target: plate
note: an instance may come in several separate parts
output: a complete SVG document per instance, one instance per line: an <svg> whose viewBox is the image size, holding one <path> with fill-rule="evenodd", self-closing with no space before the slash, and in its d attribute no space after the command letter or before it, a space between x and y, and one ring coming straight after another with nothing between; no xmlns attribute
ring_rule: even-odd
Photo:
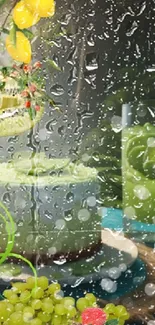
<svg viewBox="0 0 155 325"><path fill-rule="evenodd" d="M66 262L66 260L62 260L61 263L57 261L53 262L53 266L41 266L36 268L38 276L42 275L47 276L50 281L58 280L60 284L68 284L73 286L77 286L81 283L86 283L91 281L95 281L106 278L110 278L116 279L132 265L138 256L138 250L136 245L130 240L124 237L121 233L112 231L109 229L104 229L101 234L102 240L102 245L100 250L94 255L90 258L86 259L81 259L80 261L72 262ZM22 266L22 273L17 276L12 276L11 274L7 273L0 274L1 282L19 281L23 281L34 273L32 271L28 266Z"/></svg>

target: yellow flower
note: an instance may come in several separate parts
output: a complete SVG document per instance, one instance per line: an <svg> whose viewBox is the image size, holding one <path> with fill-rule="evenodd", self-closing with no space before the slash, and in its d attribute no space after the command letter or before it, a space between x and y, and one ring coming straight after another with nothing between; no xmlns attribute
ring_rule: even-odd
<svg viewBox="0 0 155 325"><path fill-rule="evenodd" d="M55 11L55 4L54 0L24 0L24 2L27 7L32 13L37 14L41 17L49 17L54 15Z"/></svg>
<svg viewBox="0 0 155 325"><path fill-rule="evenodd" d="M15 60L26 64L30 63L31 59L31 45L28 39L22 32L18 31L16 33L16 46L13 44L11 40L10 35L6 38L6 48L10 56Z"/></svg>
<svg viewBox="0 0 155 325"><path fill-rule="evenodd" d="M18 27L20 29L30 28L32 26L36 24L40 19L39 15L34 13L34 14L30 11L29 10L25 5L24 1L22 0L21 1L17 3L13 10L12 16L13 14L13 19L15 23Z"/></svg>

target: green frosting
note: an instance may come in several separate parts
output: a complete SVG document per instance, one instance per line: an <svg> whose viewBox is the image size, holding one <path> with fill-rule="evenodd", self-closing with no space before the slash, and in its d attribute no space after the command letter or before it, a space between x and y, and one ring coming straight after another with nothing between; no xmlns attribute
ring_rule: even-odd
<svg viewBox="0 0 155 325"><path fill-rule="evenodd" d="M71 162L69 158L59 159L48 159L43 152L32 156L32 153L26 152L24 153L18 153L11 162L7 163L0 163L0 183L8 183L16 185L23 184L32 185L34 184L39 186L46 185L64 185L72 183L77 183L85 181L96 180L97 176L97 172L95 168L86 167L82 164L75 164Z"/></svg>

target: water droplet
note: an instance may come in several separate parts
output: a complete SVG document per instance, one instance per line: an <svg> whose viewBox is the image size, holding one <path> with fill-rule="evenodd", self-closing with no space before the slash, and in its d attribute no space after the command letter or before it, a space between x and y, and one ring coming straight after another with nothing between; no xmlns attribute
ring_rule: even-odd
<svg viewBox="0 0 155 325"><path fill-rule="evenodd" d="M135 210L132 206L127 206L129 207L125 207L124 212L124 213L128 218L132 219L136 219L136 215Z"/></svg>
<svg viewBox="0 0 155 325"><path fill-rule="evenodd" d="M88 45L92 47L96 45L95 44L94 34L90 33L87 38L87 41Z"/></svg>
<svg viewBox="0 0 155 325"><path fill-rule="evenodd" d="M68 192L66 196L66 199L68 203L73 202L74 198L74 194L72 192Z"/></svg>
<svg viewBox="0 0 155 325"><path fill-rule="evenodd" d="M61 230L65 228L66 224L65 220L63 219L58 219L55 223L55 227L59 230Z"/></svg>
<svg viewBox="0 0 155 325"><path fill-rule="evenodd" d="M50 255L54 255L58 252L57 251L56 247L50 247L48 250L48 254Z"/></svg>
<svg viewBox="0 0 155 325"><path fill-rule="evenodd" d="M146 294L149 296L151 296L155 295L155 284L151 283L149 283L145 285L145 289L144 289Z"/></svg>
<svg viewBox="0 0 155 325"><path fill-rule="evenodd" d="M135 21L134 21L131 26L126 33L126 36L130 37L131 36L132 36L137 29L138 27L138 23Z"/></svg>
<svg viewBox="0 0 155 325"><path fill-rule="evenodd" d="M17 230L17 226L14 222L13 224L9 222L7 222L5 226L6 232L12 234L16 232Z"/></svg>
<svg viewBox="0 0 155 325"><path fill-rule="evenodd" d="M83 222L88 221L90 217L90 212L86 209L81 209L80 211L79 209L78 215L78 219Z"/></svg>
<svg viewBox="0 0 155 325"><path fill-rule="evenodd" d="M153 137L149 137L151 138L148 138L147 142L147 146L150 147L155 147L155 138Z"/></svg>
<svg viewBox="0 0 155 325"><path fill-rule="evenodd" d="M111 119L111 126L114 132L118 133L119 132L122 130L122 118L119 116L114 115Z"/></svg>
<svg viewBox="0 0 155 325"><path fill-rule="evenodd" d="M53 86L52 86L50 90L52 92L50 93L56 96L59 96L64 94L64 90L62 86L57 84Z"/></svg>
<svg viewBox="0 0 155 325"><path fill-rule="evenodd" d="M150 193L148 189L145 187L140 185L136 185L138 186L135 186L134 191L135 196L136 196L141 200L145 200L149 198L150 197Z"/></svg>
<svg viewBox="0 0 155 325"><path fill-rule="evenodd" d="M114 280L119 278L121 276L121 272L119 268L115 267L111 268L110 267L108 274L110 278L114 279Z"/></svg>
<svg viewBox="0 0 155 325"><path fill-rule="evenodd" d="M98 69L98 59L96 55L96 53L89 53L88 55L87 53L86 60L86 67L87 71L92 71Z"/></svg>
<svg viewBox="0 0 155 325"><path fill-rule="evenodd" d="M9 193L8 192L4 193L4 194L2 199L4 203L10 203L11 202L11 198Z"/></svg>
<svg viewBox="0 0 155 325"><path fill-rule="evenodd" d="M94 207L96 204L96 197L92 196L91 196L87 198L87 205L91 207Z"/></svg>
<svg viewBox="0 0 155 325"><path fill-rule="evenodd" d="M47 129L40 129L38 133L38 136L41 141L47 140L49 138L49 134L47 133Z"/></svg>
<svg viewBox="0 0 155 325"><path fill-rule="evenodd" d="M121 272L125 272L127 269L127 265L123 263L119 265L119 268Z"/></svg>
<svg viewBox="0 0 155 325"><path fill-rule="evenodd" d="M105 279L102 279L100 284L103 290L107 291L108 293L112 293L116 292L117 288L117 283L113 281L108 278L103 278Z"/></svg>

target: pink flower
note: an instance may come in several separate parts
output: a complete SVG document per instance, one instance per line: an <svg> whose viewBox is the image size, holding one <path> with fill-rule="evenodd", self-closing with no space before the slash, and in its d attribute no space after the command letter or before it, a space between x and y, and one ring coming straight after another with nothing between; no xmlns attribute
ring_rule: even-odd
<svg viewBox="0 0 155 325"><path fill-rule="evenodd" d="M36 85L35 84L31 84L29 87L30 92L34 93L37 89Z"/></svg>
<svg viewBox="0 0 155 325"><path fill-rule="evenodd" d="M101 325L105 324L107 317L105 312L100 308L97 308L93 307L95 308L87 308L83 311L81 316L82 318L82 325Z"/></svg>
<svg viewBox="0 0 155 325"><path fill-rule="evenodd" d="M32 67L28 65L24 65L23 68L24 72L27 73L31 72L32 71Z"/></svg>
<svg viewBox="0 0 155 325"><path fill-rule="evenodd" d="M29 92L26 90L25 90L21 92L21 96L24 97L29 97Z"/></svg>
<svg viewBox="0 0 155 325"><path fill-rule="evenodd" d="M40 106L38 105L36 105L35 108L36 111L40 111Z"/></svg>
<svg viewBox="0 0 155 325"><path fill-rule="evenodd" d="M42 65L40 61L38 61L34 63L34 68L41 68Z"/></svg>

